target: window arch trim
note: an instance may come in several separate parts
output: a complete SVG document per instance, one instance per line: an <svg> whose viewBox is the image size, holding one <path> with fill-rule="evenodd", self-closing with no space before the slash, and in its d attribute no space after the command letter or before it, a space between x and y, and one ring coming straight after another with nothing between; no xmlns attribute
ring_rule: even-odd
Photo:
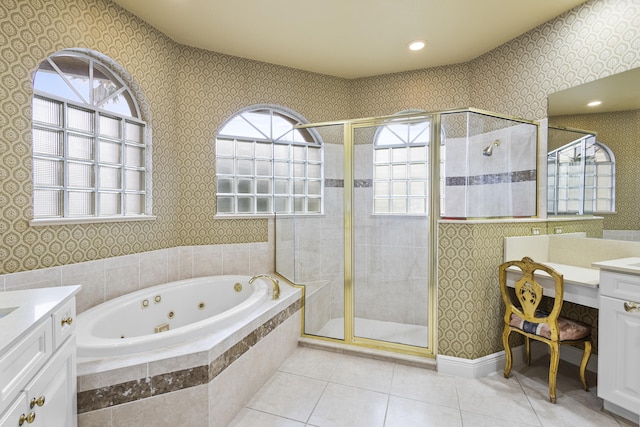
<svg viewBox="0 0 640 427"><path fill-rule="evenodd" d="M271 216L275 214L322 214L324 194L323 141L316 129L297 129L296 126L311 123L297 112L282 106L270 104L255 104L238 110L225 120L216 135L216 215L228 217L255 216ZM269 125L252 123L250 113L269 115ZM244 134L242 129L232 129L236 121L249 125ZM277 128L273 122L275 116L289 123Z"/></svg>
<svg viewBox="0 0 640 427"><path fill-rule="evenodd" d="M98 114L120 118L127 121L144 124L141 141L144 148L144 210L141 214L127 215L123 208L122 213L115 216L107 215L100 216L97 211L91 216L56 216L50 217L46 216L34 217L30 221L30 225L36 226L43 225L114 222L129 221L152 220L156 218L152 213L153 209L152 195L153 191L152 178L152 116L149 102L134 77L122 66L110 57L93 50L82 48L68 48L53 53L39 63L32 75L34 83L41 64L56 56L65 55L84 57L95 66L107 71L120 87L100 100L96 105L81 103L76 100L71 100L49 92L36 89L32 83L32 100L41 97L94 111ZM135 108L131 115L124 115L110 109L100 108L107 102L124 91L128 91L131 102L127 103ZM32 121L32 132L35 127Z"/></svg>

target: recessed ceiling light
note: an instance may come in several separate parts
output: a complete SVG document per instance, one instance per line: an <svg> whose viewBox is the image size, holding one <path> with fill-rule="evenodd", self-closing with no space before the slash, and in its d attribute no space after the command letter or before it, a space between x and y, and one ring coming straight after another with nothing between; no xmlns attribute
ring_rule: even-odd
<svg viewBox="0 0 640 427"><path fill-rule="evenodd" d="M415 40L408 43L408 48L413 51L417 51L422 49L426 46L426 42L423 40Z"/></svg>
<svg viewBox="0 0 640 427"><path fill-rule="evenodd" d="M587 104L588 107L594 107L599 105L603 102L599 101L592 101Z"/></svg>

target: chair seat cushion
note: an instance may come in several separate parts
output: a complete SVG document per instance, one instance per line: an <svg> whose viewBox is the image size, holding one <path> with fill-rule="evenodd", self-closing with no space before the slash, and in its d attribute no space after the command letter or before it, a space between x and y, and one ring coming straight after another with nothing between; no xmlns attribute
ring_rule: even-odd
<svg viewBox="0 0 640 427"><path fill-rule="evenodd" d="M563 341L579 340L590 335L591 331L591 327L581 322L562 317L558 317L559 340ZM550 328L548 323L534 323L523 320L522 318L515 313L511 313L510 325L526 332L544 337L548 339L551 337L550 332ZM548 315L543 312L536 312L536 317L545 317Z"/></svg>

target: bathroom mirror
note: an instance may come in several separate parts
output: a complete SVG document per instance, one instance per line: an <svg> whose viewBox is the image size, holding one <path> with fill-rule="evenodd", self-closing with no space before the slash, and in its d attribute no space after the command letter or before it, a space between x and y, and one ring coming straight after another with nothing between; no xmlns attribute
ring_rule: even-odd
<svg viewBox="0 0 640 427"><path fill-rule="evenodd" d="M637 68L551 94L548 98L548 108L549 126L588 130L596 133L598 141L606 145L614 153L616 165L616 200L614 213L598 215L604 217L605 238L622 238L626 240L640 240L640 218L637 214L637 202L640 198L640 182L637 178L637 171L640 166L640 68ZM548 151L556 150L560 145L549 141ZM587 106L594 101L601 101L598 106Z"/></svg>

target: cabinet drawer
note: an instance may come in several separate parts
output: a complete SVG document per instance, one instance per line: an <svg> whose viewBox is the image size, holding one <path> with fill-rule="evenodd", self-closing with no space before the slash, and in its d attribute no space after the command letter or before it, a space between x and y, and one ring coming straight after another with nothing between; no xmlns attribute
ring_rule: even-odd
<svg viewBox="0 0 640 427"><path fill-rule="evenodd" d="M600 286L600 295L615 298L638 302L640 302L640 277L636 275L617 273L606 271L601 271Z"/></svg>
<svg viewBox="0 0 640 427"><path fill-rule="evenodd" d="M24 388L27 383L46 362L52 354L52 330L50 317L47 320L34 327L28 335L0 359L0 412L1 414L10 403Z"/></svg>
<svg viewBox="0 0 640 427"><path fill-rule="evenodd" d="M28 409L26 394L21 392L16 399L12 403L4 414L0 413L0 427L14 427L19 425L20 417L22 415L28 415Z"/></svg>
<svg viewBox="0 0 640 427"><path fill-rule="evenodd" d="M76 309L75 298L72 298L54 312L52 316L53 320L53 336L54 350L60 347L65 340L73 333L76 327Z"/></svg>
<svg viewBox="0 0 640 427"><path fill-rule="evenodd" d="M44 367L26 387L27 401L30 407L30 411L36 416L34 426L61 427L71 427L76 425L76 397L77 389L75 347L75 337L64 343Z"/></svg>

